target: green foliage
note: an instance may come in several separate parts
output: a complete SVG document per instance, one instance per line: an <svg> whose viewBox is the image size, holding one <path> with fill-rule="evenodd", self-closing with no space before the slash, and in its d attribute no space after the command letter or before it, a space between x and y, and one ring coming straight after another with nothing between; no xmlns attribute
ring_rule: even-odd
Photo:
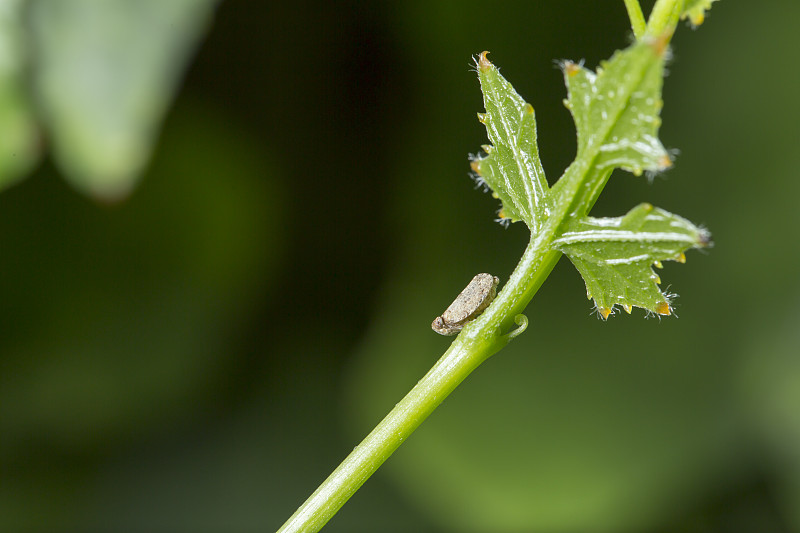
<svg viewBox="0 0 800 533"><path fill-rule="evenodd" d="M10 185L23 177L37 160L38 154L36 132L32 111L24 86L23 35L19 25L22 15L23 0L3 0L0 4L0 60L0 140L0 188Z"/></svg>
<svg viewBox="0 0 800 533"><path fill-rule="evenodd" d="M669 298L657 287L661 279L650 267L665 260L685 261L684 250L707 245L710 237L704 230L698 228L687 220L647 204L641 204L620 218L599 218L585 217L573 220L565 225L565 230L554 244L567 255L580 272L587 285L587 296L595 300L598 312L605 319L613 310L616 305L621 305L629 314L633 305L667 316L671 313Z"/></svg>
<svg viewBox="0 0 800 533"><path fill-rule="evenodd" d="M532 106L524 101L486 58L485 51L478 60L478 70L483 90L486 113L479 115L479 119L486 127L492 146L484 146L487 157L475 159L471 165L473 170L494 192L502 201L503 207L498 214L501 220L524 221L532 231L537 231L545 215L548 187L538 153L535 114Z"/></svg>
<svg viewBox="0 0 800 533"><path fill-rule="evenodd" d="M32 13L32 34L37 55L35 63L38 95L41 102L44 120L51 133L56 157L66 176L78 189L105 198L123 197L136 182L151 153L159 127L189 54L205 25L213 0L159 0L99 2L83 0L36 1Z"/></svg>
<svg viewBox="0 0 800 533"><path fill-rule="evenodd" d="M54 159L66 177L77 189L103 199L119 199L132 189L149 160L163 119L190 56L205 28L216 0L155 0L98 2L91 0L0 0L0 48L3 56L0 67L0 188L22 178L39 158L35 116L38 120L53 148ZM23 80L22 72L31 74ZM21 16L26 7L28 17Z"/></svg>
<svg viewBox="0 0 800 533"><path fill-rule="evenodd" d="M683 259L684 250L709 245L710 236L686 220L646 204L640 205L621 218L596 219L586 216L615 167L640 175L645 171L659 172L671 166L669 155L658 138L664 58L667 44L665 38L636 43L617 53L595 73L571 61L562 64L569 95L565 103L574 118L577 134L577 154L575 160L552 190L548 191L538 154L533 107L525 102L482 53L477 65L487 113L480 117L494 146L485 147L488 157L473 162L472 168L502 201L501 219L524 220L538 240L549 240L550 246L566 254L579 270L600 316L606 319L618 304L629 313L633 305L664 316L671 313L669 297L658 288L660 280L650 266L667 259Z"/></svg>
<svg viewBox="0 0 800 533"><path fill-rule="evenodd" d="M669 298L658 289L659 280L650 266L666 259L684 260L683 251L709 244L710 235L683 219L644 203L621 218L598 219L586 216L616 167L639 175L644 171L661 171L672 164L658 137L664 58L682 1L658 0L647 28L648 37L617 53L595 73L569 61L563 65L570 98L565 101L575 120L578 137L577 157L552 189L548 188L538 153L534 110L497 71L483 52L476 63L487 113L478 115L493 145L482 147L487 156L473 159L471 168L501 202L500 221L524 221L531 231L530 243L501 291L483 313L465 326L445 354L280 528L281 532L318 531L364 482L470 372L526 329L528 321L522 312L555 265L561 252L567 254L582 274L599 313L605 320L617 304L629 311L633 305L658 314L670 314Z"/></svg>
<svg viewBox="0 0 800 533"><path fill-rule="evenodd" d="M685 1L681 18L688 18L693 26L697 26L703 23L705 16L705 12L709 10L712 4L715 0L685 0Z"/></svg>
<svg viewBox="0 0 800 533"><path fill-rule="evenodd" d="M591 165L599 171L618 167L638 175L644 170L659 171L670 166L669 158L657 135L660 119L658 115L662 106L661 91L663 72L663 43L636 43L626 50L615 53L607 63L603 63L597 74L575 63L566 62L563 69L569 97L565 104L572 114L576 126L578 148L575 163Z"/></svg>

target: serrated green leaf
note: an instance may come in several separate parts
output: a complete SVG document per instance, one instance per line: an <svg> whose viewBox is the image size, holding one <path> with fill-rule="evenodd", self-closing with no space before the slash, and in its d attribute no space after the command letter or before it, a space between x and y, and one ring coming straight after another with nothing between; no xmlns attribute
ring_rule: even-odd
<svg viewBox="0 0 800 533"><path fill-rule="evenodd" d="M566 254L580 272L586 284L588 297L594 299L598 311L604 319L619 305L629 312L632 305L658 314L667 315L671 314L670 299L659 288L660 279L651 266L665 260L685 261L684 253L687 249L708 246L710 235L687 220L648 204L640 204L621 218L599 218L585 217L568 223L559 238L554 241L554 245Z"/></svg>
<svg viewBox="0 0 800 533"><path fill-rule="evenodd" d="M574 62L565 62L563 69L569 95L565 103L572 113L576 126L578 141L577 161L588 157L595 168L599 169L619 167L638 175L644 170L659 171L671 166L670 158L656 135L661 122L659 113L662 106L661 93L663 73L663 42L636 43L624 51L618 52L595 73Z"/></svg>
<svg viewBox="0 0 800 533"><path fill-rule="evenodd" d="M652 271L652 265L668 259L684 261L683 251L708 244L708 233L681 218L643 203L621 218L598 219L585 216L615 168L622 168L639 175L644 170L657 171L671 166L670 158L657 136L660 124L661 94L666 37L662 39L647 39L617 53L595 73L568 61L563 68L569 96L565 103L574 116L578 140L576 160L553 189L554 203L563 195L574 194L559 236L553 242L554 246L566 254L579 270L586 284L588 296L594 300L598 312L604 319L619 305L629 312L634 305L662 315L671 314L670 298L659 289L660 278Z"/></svg>
<svg viewBox="0 0 800 533"><path fill-rule="evenodd" d="M34 78L45 124L49 131L56 161L70 181L79 189L104 199L114 199L125 195L132 188L149 159L162 120L190 56L209 19L215 0L140 0L133 2L122 0L105 1L85 0L40 0L30 5L31 37L37 54L33 64Z"/></svg>
<svg viewBox="0 0 800 533"><path fill-rule="evenodd" d="M681 15L681 19L689 18L692 25L696 27L703 23L705 16L705 12L711 8L711 4L717 0L686 0L683 11Z"/></svg>
<svg viewBox="0 0 800 533"><path fill-rule="evenodd" d="M478 117L486 127L492 146L485 147L486 157L475 159L472 164L472 168L502 202L503 207L499 214L500 218L514 221L523 220L533 232L541 226L545 211L548 187L538 154L535 114L532 106L523 100L508 81L500 75L496 67L487 60L485 51L478 61L478 71L486 112Z"/></svg>
<svg viewBox="0 0 800 533"><path fill-rule="evenodd" d="M629 312L634 305L662 315L671 314L670 298L659 289L660 279L651 268L666 259L685 261L684 250L708 245L709 234L681 218L643 203L622 218L598 219L586 216L615 167L639 174L645 171L659 171L671 166L670 158L659 139L662 79L667 38L660 39L646 39L618 52L595 73L575 63L566 62L563 66L569 96L565 103L574 117L578 140L577 158L552 190L548 189L539 163L533 110L482 54L477 64L487 112L479 117L486 126L493 145L485 148L487 157L474 160L472 167L503 202L502 214L507 218L524 220L535 234L546 221L553 230L552 247L568 255L584 277L589 297L594 299L598 311L604 319L619 305Z"/></svg>

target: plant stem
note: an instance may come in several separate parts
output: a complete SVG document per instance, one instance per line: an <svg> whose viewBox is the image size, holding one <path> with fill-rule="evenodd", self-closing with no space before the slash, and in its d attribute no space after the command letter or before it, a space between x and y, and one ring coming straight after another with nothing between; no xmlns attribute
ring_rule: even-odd
<svg viewBox="0 0 800 533"><path fill-rule="evenodd" d="M631 24L632 29L637 40L639 40L644 35L646 28L646 22L640 5L638 0L624 0L625 6L626 7Z"/></svg>
<svg viewBox="0 0 800 533"><path fill-rule="evenodd" d="M657 0L651 12L647 25L646 35L653 37L658 37L666 32L673 33L678 22L684 5L684 0Z"/></svg>
<svg viewBox="0 0 800 533"><path fill-rule="evenodd" d="M509 339L500 333L514 321L514 317L525 307L551 271L561 254L547 250L550 240L539 239L531 242L517 267L496 299L478 319L467 325L436 364L352 452L280 528L279 533L318 531L394 451L467 376L485 360L504 346Z"/></svg>
<svg viewBox="0 0 800 533"><path fill-rule="evenodd" d="M438 362L350 454L281 528L278 532L317 532L372 474L466 376L492 353L486 343L467 342L463 337L458 337Z"/></svg>
<svg viewBox="0 0 800 533"><path fill-rule="evenodd" d="M492 353L486 343L468 342L460 336L434 366L333 472L283 526L279 532L314 532L319 530L394 451L465 377Z"/></svg>

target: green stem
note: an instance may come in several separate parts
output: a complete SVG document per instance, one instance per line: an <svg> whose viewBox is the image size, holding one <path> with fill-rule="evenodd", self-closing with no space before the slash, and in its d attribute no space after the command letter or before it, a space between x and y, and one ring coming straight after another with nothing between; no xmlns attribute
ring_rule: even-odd
<svg viewBox="0 0 800 533"><path fill-rule="evenodd" d="M653 37L659 37L666 33L673 33L678 23L683 8L684 0L657 0L652 10L647 25L646 35Z"/></svg>
<svg viewBox="0 0 800 533"><path fill-rule="evenodd" d="M514 321L515 316L522 311L555 265L561 253L548 250L550 239L531 240L517 267L496 299L478 319L467 325L436 364L352 452L280 528L279 533L292 532L318 532L338 510L393 452L474 369L508 342L508 337L502 334Z"/></svg>
<svg viewBox="0 0 800 533"><path fill-rule="evenodd" d="M645 32L646 28L646 22L640 5L638 0L624 0L625 6L626 7L631 24L632 29L637 40L641 39Z"/></svg>
<svg viewBox="0 0 800 533"><path fill-rule="evenodd" d="M435 365L334 471L282 527L279 532L317 532L372 474L466 376L493 353L486 343L469 342L460 336Z"/></svg>

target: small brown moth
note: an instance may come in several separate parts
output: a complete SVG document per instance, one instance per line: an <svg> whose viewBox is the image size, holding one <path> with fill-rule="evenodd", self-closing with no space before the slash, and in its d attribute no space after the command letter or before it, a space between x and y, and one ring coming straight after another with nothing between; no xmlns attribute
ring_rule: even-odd
<svg viewBox="0 0 800 533"><path fill-rule="evenodd" d="M496 295L496 290L499 283L499 278L487 273L477 274L441 316L435 318L432 324L432 329L442 335L450 336L459 333L465 325L479 316L493 300Z"/></svg>

